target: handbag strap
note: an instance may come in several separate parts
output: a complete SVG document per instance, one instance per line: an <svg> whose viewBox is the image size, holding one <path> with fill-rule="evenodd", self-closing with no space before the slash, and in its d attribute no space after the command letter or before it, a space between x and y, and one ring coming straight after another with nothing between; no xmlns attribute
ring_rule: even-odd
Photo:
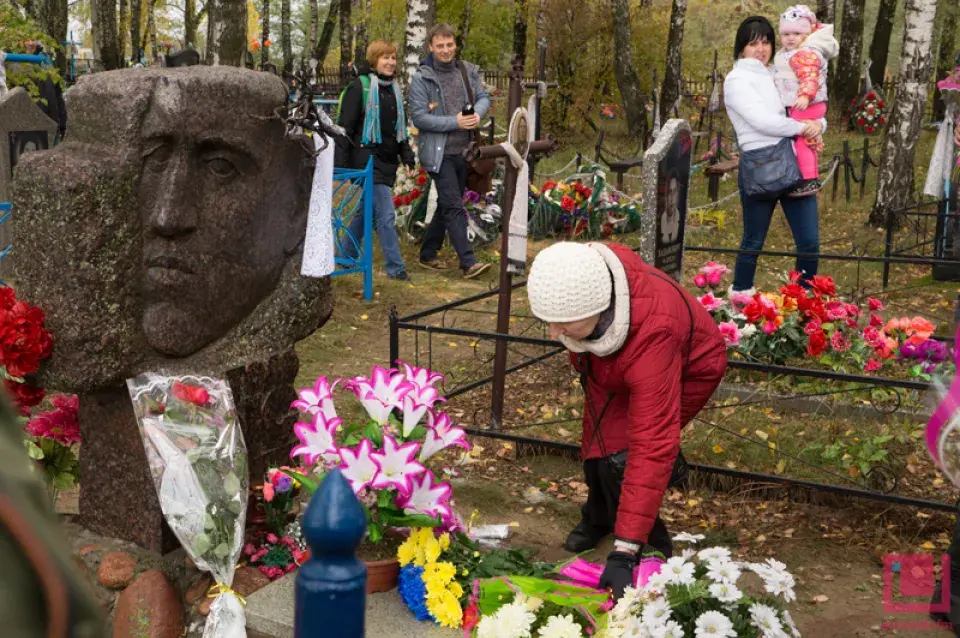
<svg viewBox="0 0 960 638"><path fill-rule="evenodd" d="M456 61L457 65L459 68L469 103L475 107L475 100L474 96L465 65L462 61ZM480 135L478 129L473 129L472 134L473 140L480 146Z"/></svg>

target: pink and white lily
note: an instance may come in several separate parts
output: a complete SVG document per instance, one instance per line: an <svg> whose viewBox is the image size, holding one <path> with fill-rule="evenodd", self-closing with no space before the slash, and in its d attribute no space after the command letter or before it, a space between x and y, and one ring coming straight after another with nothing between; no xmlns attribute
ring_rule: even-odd
<svg viewBox="0 0 960 638"><path fill-rule="evenodd" d="M439 516L444 520L452 520L453 514L449 503L452 492L451 486L447 483L436 483L433 473L428 470L419 476L412 479L412 488L409 494L401 497L396 500L397 505L403 508L406 514L424 514L430 516Z"/></svg>
<svg viewBox="0 0 960 638"><path fill-rule="evenodd" d="M445 376L427 368L412 366L403 362L399 362L403 368L406 380L421 388L430 387L441 381L445 381Z"/></svg>
<svg viewBox="0 0 960 638"><path fill-rule="evenodd" d="M464 429L453 427L450 417L444 413L436 413L431 409L427 413L427 432L420 450L419 461L424 462L442 450L455 445L462 447L466 450L470 450L470 444L466 441Z"/></svg>
<svg viewBox="0 0 960 638"><path fill-rule="evenodd" d="M382 449L369 455L378 468L378 473L370 485L373 489L383 489L396 488L399 494L406 495L410 493L412 479L427 470L422 464L414 459L420 446L417 442L412 442L401 445L390 435L384 435Z"/></svg>
<svg viewBox="0 0 960 638"><path fill-rule="evenodd" d="M358 493L373 483L379 473L379 469L372 457L373 448L370 440L364 438L355 449L344 447L339 450L341 464L340 468L343 475L349 482L355 493Z"/></svg>
<svg viewBox="0 0 960 638"><path fill-rule="evenodd" d="M297 422L294 426L294 432L301 443L292 449L290 454L291 458L303 456L305 466L312 467L321 456L325 461L336 461L339 457L335 438L335 434L342 421L339 417L327 418L323 411L314 414L312 423Z"/></svg>
<svg viewBox="0 0 960 638"><path fill-rule="evenodd" d="M303 388L298 391L299 399L292 402L291 407L311 415L322 412L328 420L337 417L332 398L334 389L340 380L336 380L331 384L326 376L320 376L312 388Z"/></svg>
<svg viewBox="0 0 960 638"><path fill-rule="evenodd" d="M388 422L391 411L395 408L403 408L403 397L414 388L414 385L406 380L403 374L374 365L370 379L363 377L357 377L347 382L345 386L355 394L372 419L379 425L383 426Z"/></svg>
<svg viewBox="0 0 960 638"><path fill-rule="evenodd" d="M430 386L422 387L415 385L402 399L403 411L403 419L402 434L404 438L409 436L426 413L438 402L445 401L436 388Z"/></svg>

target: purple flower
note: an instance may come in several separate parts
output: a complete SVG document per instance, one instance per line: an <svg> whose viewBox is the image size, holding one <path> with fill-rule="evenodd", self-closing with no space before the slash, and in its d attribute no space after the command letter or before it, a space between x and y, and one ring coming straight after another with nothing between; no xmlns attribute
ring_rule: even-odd
<svg viewBox="0 0 960 638"><path fill-rule="evenodd" d="M947 347L945 343L931 339L929 339L920 345L919 352L924 359L933 363L939 363L943 361L947 358Z"/></svg>
<svg viewBox="0 0 960 638"><path fill-rule="evenodd" d="M908 341L901 345L899 353L901 359L914 359L919 357L919 347L912 342Z"/></svg>
<svg viewBox="0 0 960 638"><path fill-rule="evenodd" d="M292 480L288 475L283 475L279 477L275 486L275 491L278 493L284 493L289 492L292 486Z"/></svg>
<svg viewBox="0 0 960 638"><path fill-rule="evenodd" d="M928 375L933 373L936 369L938 364L930 362L925 364L923 369L924 373L928 374Z"/></svg>
<svg viewBox="0 0 960 638"><path fill-rule="evenodd" d="M480 198L479 194L471 190L467 189L464 193L464 201L469 202L467 203L475 204L479 202Z"/></svg>

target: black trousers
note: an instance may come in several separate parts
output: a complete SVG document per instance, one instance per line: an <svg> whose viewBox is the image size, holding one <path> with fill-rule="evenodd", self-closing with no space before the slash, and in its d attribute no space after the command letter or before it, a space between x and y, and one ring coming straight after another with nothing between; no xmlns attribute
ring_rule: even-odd
<svg viewBox="0 0 960 638"><path fill-rule="evenodd" d="M582 524L591 530L591 536L598 539L614 532L619 505L623 476L616 468L616 464L605 458L585 460L584 465L585 481L588 487L588 497L586 503L581 506ZM646 544L642 551L656 550L668 558L672 557L672 543L669 532L663 520L657 515ZM670 486L678 485L685 480L687 471L686 463L681 453L678 458L670 479Z"/></svg>

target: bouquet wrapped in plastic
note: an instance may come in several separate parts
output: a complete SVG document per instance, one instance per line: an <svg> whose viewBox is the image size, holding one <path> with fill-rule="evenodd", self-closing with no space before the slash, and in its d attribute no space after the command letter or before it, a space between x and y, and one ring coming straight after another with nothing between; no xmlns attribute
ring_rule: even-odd
<svg viewBox="0 0 960 638"><path fill-rule="evenodd" d="M238 638L246 635L242 601L230 587L243 542L248 490L247 450L236 415L232 393L226 381L208 377L173 377L148 372L127 382L161 508L168 524L199 570L211 572L216 583L210 594L215 596L204 630L204 638Z"/></svg>

